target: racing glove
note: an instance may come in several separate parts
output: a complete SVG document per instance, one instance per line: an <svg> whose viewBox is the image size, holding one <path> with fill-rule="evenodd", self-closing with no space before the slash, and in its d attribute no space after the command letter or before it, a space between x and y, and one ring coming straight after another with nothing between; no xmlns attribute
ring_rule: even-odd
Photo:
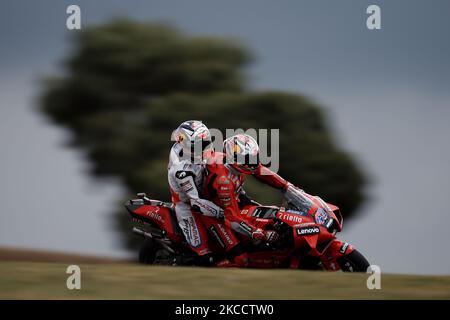
<svg viewBox="0 0 450 320"><path fill-rule="evenodd" d="M279 238L279 234L275 231L271 230L265 231L259 228L252 233L252 238L256 240L262 240L271 243L276 242Z"/></svg>

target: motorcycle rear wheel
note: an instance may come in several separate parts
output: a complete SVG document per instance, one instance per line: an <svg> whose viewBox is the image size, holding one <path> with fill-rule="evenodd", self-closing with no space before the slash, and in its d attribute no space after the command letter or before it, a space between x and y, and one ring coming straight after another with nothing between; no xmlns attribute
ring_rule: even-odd
<svg viewBox="0 0 450 320"><path fill-rule="evenodd" d="M141 246L139 253L139 262L142 264L153 264L155 260L156 257L157 247L153 240L149 238L146 238Z"/></svg>
<svg viewBox="0 0 450 320"><path fill-rule="evenodd" d="M369 262L367 260L360 252L355 249L351 252L351 253L340 258L337 261L340 267L343 272L366 272L368 267L370 266Z"/></svg>

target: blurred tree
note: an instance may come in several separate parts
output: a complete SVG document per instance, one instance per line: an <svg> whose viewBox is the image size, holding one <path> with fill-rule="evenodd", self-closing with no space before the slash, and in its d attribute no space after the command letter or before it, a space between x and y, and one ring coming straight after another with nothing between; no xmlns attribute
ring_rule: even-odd
<svg viewBox="0 0 450 320"><path fill-rule="evenodd" d="M242 69L252 59L248 51L236 42L222 39L188 37L168 26L140 23L124 20L117 20L105 25L87 28L79 33L75 40L74 53L66 63L67 71L62 77L48 80L40 109L58 124L70 129L73 134L72 146L83 148L91 161L93 174L119 177L130 194L145 191L154 198L169 200L166 166L171 145L170 134L183 120L196 119L203 120L210 128L280 128L280 174L309 193L321 195L325 199L340 206L345 217L351 217L363 200L364 176L348 154L338 149L331 137L320 108L302 96L279 92L253 92L246 90ZM249 193L255 198L270 204L278 199L275 191L249 180ZM127 245L132 246L134 238L129 231L126 212L120 207L117 214L118 226Z"/></svg>

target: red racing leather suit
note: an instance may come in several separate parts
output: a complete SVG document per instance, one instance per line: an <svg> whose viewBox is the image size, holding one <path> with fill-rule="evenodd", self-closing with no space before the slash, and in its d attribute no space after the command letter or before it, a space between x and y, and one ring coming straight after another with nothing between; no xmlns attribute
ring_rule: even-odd
<svg viewBox="0 0 450 320"><path fill-rule="evenodd" d="M251 224L240 216L240 206L246 193L243 190L243 186L246 176L245 174L240 174L223 163L224 154L216 152L213 157L209 160L206 168L208 173L204 186L206 196L216 204L224 209L225 224L230 228L237 232L241 233L252 238L254 232L257 232L258 228ZM284 190L288 187L289 183L278 175L266 167L260 165L253 175L256 179L272 187L280 190Z"/></svg>

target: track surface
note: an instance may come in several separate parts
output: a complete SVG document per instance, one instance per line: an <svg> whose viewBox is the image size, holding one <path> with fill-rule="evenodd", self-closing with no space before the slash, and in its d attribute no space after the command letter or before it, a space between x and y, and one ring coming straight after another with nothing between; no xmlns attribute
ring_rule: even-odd
<svg viewBox="0 0 450 320"><path fill-rule="evenodd" d="M382 290L368 290L366 284L368 274L353 274L280 270L210 269L200 268L143 266L116 259L33 250L0 247L0 299L450 299L450 276L382 275L381 282ZM66 286L67 277L66 270L69 264L78 264L81 269L81 290L68 290Z"/></svg>
<svg viewBox="0 0 450 320"><path fill-rule="evenodd" d="M367 274L353 274L280 270L215 269L176 267L149 267L123 263L95 264L81 264L81 290L67 290L66 285L68 263L20 262L0 262L0 299L450 299L450 277L422 276L382 275L382 290L368 290L366 286Z"/></svg>

